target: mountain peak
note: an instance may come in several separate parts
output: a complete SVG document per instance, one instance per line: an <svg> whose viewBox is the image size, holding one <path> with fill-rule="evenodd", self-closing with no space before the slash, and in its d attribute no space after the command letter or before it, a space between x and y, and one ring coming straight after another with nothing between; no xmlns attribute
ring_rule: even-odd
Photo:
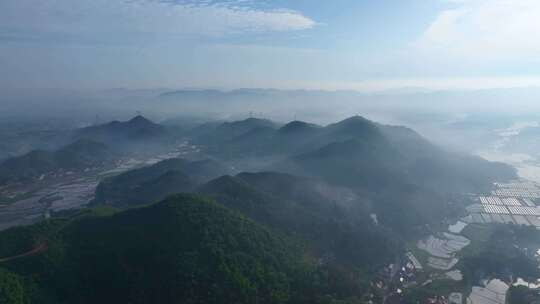
<svg viewBox="0 0 540 304"><path fill-rule="evenodd" d="M341 121L335 124L343 124L362 123L366 123L373 124L373 122L369 120L362 116L358 115L354 115Z"/></svg>
<svg viewBox="0 0 540 304"><path fill-rule="evenodd" d="M129 124L154 124L153 122L141 115L140 115L135 116L135 117L128 121Z"/></svg>
<svg viewBox="0 0 540 304"><path fill-rule="evenodd" d="M299 121L295 120L288 123L279 129L279 132L284 133L293 133L307 131L319 128L317 125L309 123L303 121Z"/></svg>
<svg viewBox="0 0 540 304"><path fill-rule="evenodd" d="M256 118L251 117L246 119L237 121L223 123L225 124L221 125L227 127L242 128L266 127L275 128L276 128L276 124L270 120L266 119Z"/></svg>
<svg viewBox="0 0 540 304"><path fill-rule="evenodd" d="M273 123L269 120L260 118L258 118L251 117L243 120L237 121L239 123L251 123L260 124L264 124Z"/></svg>
<svg viewBox="0 0 540 304"><path fill-rule="evenodd" d="M327 129L332 131L337 132L343 135L348 135L363 136L380 134L380 130L375 123L361 116L358 115L345 119L337 123L327 126Z"/></svg>

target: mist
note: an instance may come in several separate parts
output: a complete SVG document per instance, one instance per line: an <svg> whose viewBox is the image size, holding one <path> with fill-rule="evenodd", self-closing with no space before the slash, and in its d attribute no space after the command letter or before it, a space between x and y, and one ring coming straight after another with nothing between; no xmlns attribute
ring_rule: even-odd
<svg viewBox="0 0 540 304"><path fill-rule="evenodd" d="M140 113L154 120L171 124L195 124L214 120L229 121L254 117L268 119L284 123L294 120L310 122L324 125L354 115L360 115L382 123L405 125L416 129L424 135L444 145L456 147L477 146L475 137L475 129L461 130L460 125L471 119L480 120L495 129L509 127L515 122L536 120L540 105L536 101L540 96L540 88L530 88L438 91L407 89L367 93L351 91L333 91L254 89L217 90L213 89L190 89L176 90L163 88L147 90L113 89L107 90L15 89L3 91L0 101L3 110L0 114L5 121L12 120L63 122L79 127L115 120L127 119Z"/></svg>
<svg viewBox="0 0 540 304"><path fill-rule="evenodd" d="M540 2L531 0L270 1L256 0L0 0L0 304L110 303L233 304L540 304L540 61L538 57Z"/></svg>

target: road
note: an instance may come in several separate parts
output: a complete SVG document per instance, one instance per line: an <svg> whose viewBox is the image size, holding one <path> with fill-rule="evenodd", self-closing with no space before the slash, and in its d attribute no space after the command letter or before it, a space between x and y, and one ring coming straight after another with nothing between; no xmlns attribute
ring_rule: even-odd
<svg viewBox="0 0 540 304"><path fill-rule="evenodd" d="M30 256L36 255L46 251L48 249L48 245L47 242L43 242L38 245L29 251L21 254L9 257L4 258L0 258L0 263L3 263Z"/></svg>

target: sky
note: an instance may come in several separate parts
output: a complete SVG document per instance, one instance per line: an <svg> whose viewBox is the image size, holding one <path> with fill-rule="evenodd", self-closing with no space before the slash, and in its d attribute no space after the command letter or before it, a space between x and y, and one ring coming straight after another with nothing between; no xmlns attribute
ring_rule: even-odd
<svg viewBox="0 0 540 304"><path fill-rule="evenodd" d="M254 87L292 89L354 90L362 91L413 88L440 89L474 89L540 86L540 1L532 0L226 0L1 0L0 5L0 88L41 88L96 89L119 88L137 89L152 88L213 88L228 89Z"/></svg>

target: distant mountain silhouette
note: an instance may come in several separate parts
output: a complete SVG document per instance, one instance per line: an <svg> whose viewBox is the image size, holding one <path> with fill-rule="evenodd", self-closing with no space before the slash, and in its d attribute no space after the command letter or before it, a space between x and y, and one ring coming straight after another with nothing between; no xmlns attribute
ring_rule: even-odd
<svg viewBox="0 0 540 304"><path fill-rule="evenodd" d="M167 99L173 99L181 101L204 100L214 102L222 102L234 98L262 97L286 93L294 93L294 91L283 91L271 89L239 89L228 91L226 91L208 89L206 90L181 90L166 92L159 95L160 98Z"/></svg>
<svg viewBox="0 0 540 304"><path fill-rule="evenodd" d="M0 181L33 179L38 177L43 174L55 172L59 170L83 170L89 167L98 166L112 159L117 155L104 144L88 140L79 140L56 151L49 151L35 150L21 156L8 159L0 164Z"/></svg>
<svg viewBox="0 0 540 304"><path fill-rule="evenodd" d="M283 126L278 130L280 134L284 135L301 134L305 134L311 132L315 132L321 128L321 127L315 124L312 124L301 121L293 121Z"/></svg>
<svg viewBox="0 0 540 304"><path fill-rule="evenodd" d="M207 146L207 151L217 157L234 160L249 157L279 157L287 162L282 166L278 166L278 170L286 169L297 174L327 174L334 170L333 176L343 175L342 180L349 180L348 184L355 183L355 186L362 186L360 180L380 188L386 185L378 182L385 180L390 184L396 179L412 184L422 185L432 189L444 189L444 191L469 191L490 188L492 181L516 177L514 169L505 165L488 162L477 157L448 152L434 145L413 130L405 127L381 125L360 116L354 116L324 127L299 121L295 121L276 129L269 121L254 119L223 124L207 132L202 138L211 140L202 140ZM352 170L357 172L351 176L345 173ZM345 171L340 170L341 163ZM200 138L194 135L196 141Z"/></svg>
<svg viewBox="0 0 540 304"><path fill-rule="evenodd" d="M126 122L113 121L105 124L83 128L76 131L75 136L76 139L84 138L113 145L129 142L152 141L156 141L164 139L167 134L166 130L164 127L149 120L144 117L139 115Z"/></svg>
<svg viewBox="0 0 540 304"><path fill-rule="evenodd" d="M252 132L250 136L250 132L258 129L275 130L280 126L270 120L254 118L249 118L244 120L231 122L227 122L219 124L207 124L193 130L191 134L194 141L196 143L207 145L216 145L230 141L234 141L235 138L242 137L247 137L248 140L257 139L258 135Z"/></svg>

